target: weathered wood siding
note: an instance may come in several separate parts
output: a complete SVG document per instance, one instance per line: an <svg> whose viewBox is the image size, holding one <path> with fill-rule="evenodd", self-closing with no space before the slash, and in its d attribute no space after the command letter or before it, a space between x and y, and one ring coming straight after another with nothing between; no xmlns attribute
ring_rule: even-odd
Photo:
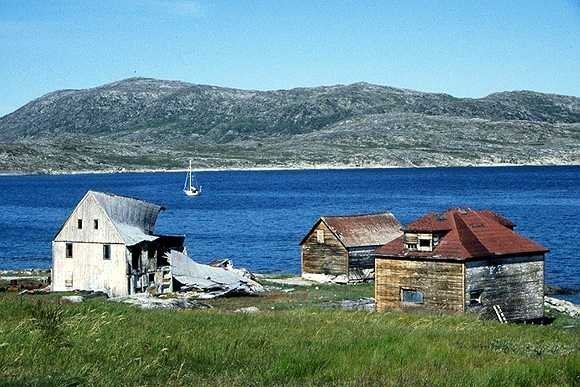
<svg viewBox="0 0 580 387"><path fill-rule="evenodd" d="M463 263L389 259L377 258L375 262L375 297L378 312L389 309L422 308L433 310L450 311L455 312L464 310L464 304ZM401 289L410 289L422 292L424 296L423 304L408 304L401 301Z"/></svg>
<svg viewBox="0 0 580 387"><path fill-rule="evenodd" d="M544 269L544 255L534 256L513 256L500 259L467 262L465 272L465 288L466 310L478 313L491 318L496 318L493 309L493 305L499 305L507 320L523 320L539 318L543 317ZM472 296L480 294L479 301L470 303Z"/></svg>
<svg viewBox="0 0 580 387"><path fill-rule="evenodd" d="M312 231L308 236L301 248L302 260L302 273L311 273L337 275L348 273L348 252L323 222L319 222L317 226ZM324 230L324 243L318 243L317 238L317 230Z"/></svg>
<svg viewBox="0 0 580 387"><path fill-rule="evenodd" d="M128 287L126 253L126 247L121 244L111 244L111 260L103 260L103 243L91 243L73 242L73 258L66 258L66 242L53 242L52 248L53 252L52 291L91 290L99 290L104 291L113 296L122 296L128 294Z"/></svg>

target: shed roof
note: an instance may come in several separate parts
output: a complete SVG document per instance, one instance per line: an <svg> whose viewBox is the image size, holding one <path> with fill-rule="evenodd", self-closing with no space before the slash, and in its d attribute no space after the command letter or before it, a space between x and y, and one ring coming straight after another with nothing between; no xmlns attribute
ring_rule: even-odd
<svg viewBox="0 0 580 387"><path fill-rule="evenodd" d="M388 211L384 213L343 216L323 216L319 219L301 242L302 245L307 238L320 222L323 222L329 229L345 247L377 246L382 245L396 238L402 234L401 229L401 225L394 215Z"/></svg>
<svg viewBox="0 0 580 387"><path fill-rule="evenodd" d="M462 209L454 208L439 214L429 214L411 223L404 228L405 232L421 232L436 233L441 235L440 241L431 252L411 251L405 248L403 235L376 250L377 257L395 257L466 260L488 257L523 254L544 253L549 251L544 246L521 235L512 230L516 226L510 220L489 210L482 210Z"/></svg>
<svg viewBox="0 0 580 387"><path fill-rule="evenodd" d="M158 236L153 235L154 227L158 216L164 207L141 200L124 196L114 194L95 191L89 191L86 196L91 195L103 209L114 225L127 246L134 245L144 241L152 241L157 240Z"/></svg>

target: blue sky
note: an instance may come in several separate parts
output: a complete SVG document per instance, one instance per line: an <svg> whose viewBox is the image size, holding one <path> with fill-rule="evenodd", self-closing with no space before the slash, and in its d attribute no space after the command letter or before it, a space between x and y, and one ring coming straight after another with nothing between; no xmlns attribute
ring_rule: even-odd
<svg viewBox="0 0 580 387"><path fill-rule="evenodd" d="M133 76L142 76L252 89L275 89L361 81L469 97L480 97L495 91L527 89L580 96L580 0L470 1L339 1L292 0L282 1L128 0L70 1L0 0L0 115L8 113L34 98L57 89L90 87Z"/></svg>

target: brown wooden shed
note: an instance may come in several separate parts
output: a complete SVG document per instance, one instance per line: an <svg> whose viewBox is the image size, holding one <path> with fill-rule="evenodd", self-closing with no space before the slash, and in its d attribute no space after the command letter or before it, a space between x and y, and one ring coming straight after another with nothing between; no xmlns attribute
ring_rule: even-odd
<svg viewBox="0 0 580 387"><path fill-rule="evenodd" d="M336 277L337 282L357 282L371 278L374 271L374 253L377 247L393 240L402 235L401 225L393 214L385 213L345 216L324 216L318 219L301 242L301 256L302 276L306 278L321 275Z"/></svg>
<svg viewBox="0 0 580 387"><path fill-rule="evenodd" d="M451 209L441 214L429 214L404 227L402 236L377 249L375 264L375 295L377 310L422 308L435 310L457 312L472 311L487 317L509 320L530 320L543 317L544 265L544 254L549 251L541 245L516 233L512 222L492 211L477 211L469 209Z"/></svg>

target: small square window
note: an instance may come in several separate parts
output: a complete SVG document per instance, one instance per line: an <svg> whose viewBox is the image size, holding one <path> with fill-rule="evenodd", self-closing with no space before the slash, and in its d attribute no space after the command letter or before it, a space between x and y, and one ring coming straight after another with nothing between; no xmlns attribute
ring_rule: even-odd
<svg viewBox="0 0 580 387"><path fill-rule="evenodd" d="M78 229L82 229L83 227L83 221L82 219L78 219L77 222L77 227Z"/></svg>
<svg viewBox="0 0 580 387"><path fill-rule="evenodd" d="M99 229L99 221L98 219L94 219L94 228L95 230Z"/></svg>
<svg viewBox="0 0 580 387"><path fill-rule="evenodd" d="M65 257L68 258L72 258L73 256L73 244L71 243L66 243L66 249Z"/></svg>
<svg viewBox="0 0 580 387"><path fill-rule="evenodd" d="M424 294L420 291L412 289L401 289L401 300L403 303L414 304L423 304L424 300Z"/></svg>
<svg viewBox="0 0 580 387"><path fill-rule="evenodd" d="M110 260L111 258L111 247L109 244L105 244L104 246L103 244L103 259L106 260Z"/></svg>

